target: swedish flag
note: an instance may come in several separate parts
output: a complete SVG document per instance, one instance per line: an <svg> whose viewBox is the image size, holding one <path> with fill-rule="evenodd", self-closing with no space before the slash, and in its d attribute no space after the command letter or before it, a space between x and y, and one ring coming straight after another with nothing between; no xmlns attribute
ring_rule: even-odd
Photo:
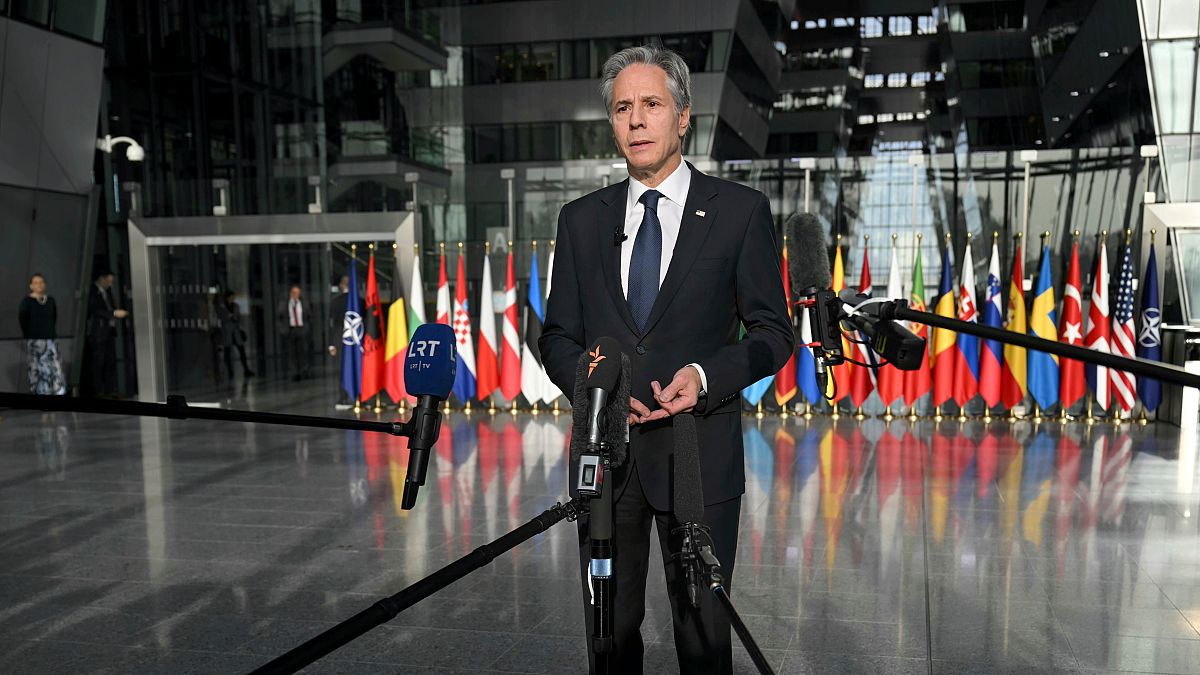
<svg viewBox="0 0 1200 675"><path fill-rule="evenodd" d="M1055 302L1048 247L1043 247L1038 279L1030 314L1029 335L1054 341L1058 341ZM1028 389L1038 406L1045 410L1057 403L1059 398L1059 372L1057 356L1038 351L1030 350L1028 354Z"/></svg>

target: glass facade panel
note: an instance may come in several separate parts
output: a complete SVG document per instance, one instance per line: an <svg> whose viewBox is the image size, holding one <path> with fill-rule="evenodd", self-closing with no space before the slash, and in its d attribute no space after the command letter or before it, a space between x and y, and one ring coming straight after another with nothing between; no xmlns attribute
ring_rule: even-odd
<svg viewBox="0 0 1200 675"><path fill-rule="evenodd" d="M1150 65L1155 91L1160 134L1186 133L1191 131L1194 78L1196 71L1196 51L1192 40L1154 42L1150 46Z"/></svg>
<svg viewBox="0 0 1200 675"><path fill-rule="evenodd" d="M49 24L50 8L50 0L11 0L11 16L40 25L45 26Z"/></svg>
<svg viewBox="0 0 1200 675"><path fill-rule="evenodd" d="M1181 38L1195 38L1198 34L1198 20L1200 20L1200 6L1193 0L1161 0L1160 7L1158 38L1164 39Z"/></svg>
<svg viewBox="0 0 1200 675"><path fill-rule="evenodd" d="M101 42L103 37L106 4L106 0L68 0L59 2L56 7L54 21L56 29L92 42Z"/></svg>

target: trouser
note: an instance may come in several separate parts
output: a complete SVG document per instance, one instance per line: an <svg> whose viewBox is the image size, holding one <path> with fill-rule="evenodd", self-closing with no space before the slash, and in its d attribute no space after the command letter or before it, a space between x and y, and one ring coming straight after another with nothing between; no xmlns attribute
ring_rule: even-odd
<svg viewBox="0 0 1200 675"><path fill-rule="evenodd" d="M235 349L239 353L241 366L244 374L248 374L250 371L248 364L246 352L243 344L236 343L234 344L227 344L222 347L224 362L229 379L233 380L234 372L232 354Z"/></svg>
<svg viewBox="0 0 1200 675"><path fill-rule="evenodd" d="M87 343L88 361L88 372L91 395L96 396L109 396L117 394L116 355L115 338L105 335L99 336L90 336Z"/></svg>
<svg viewBox="0 0 1200 675"><path fill-rule="evenodd" d="M730 624L723 608L707 588L701 589L700 608L693 608L688 599L685 576L679 562L670 558L680 547L679 536L669 532L677 523L669 513L655 511L647 502L635 464L622 492L615 500L613 520L614 591L613 596L613 651L610 655L610 673L626 675L642 673L643 644L640 629L645 613L645 596L650 546L650 528L652 523L657 531L664 564L668 596L671 602L674 638L681 674L732 674L732 648ZM741 496L704 508L704 524L710 527L716 555L721 564L726 588L731 592L741 501ZM594 673L594 658L590 646L593 614L588 584L588 565L592 556L587 516L578 520L584 607L588 633L589 659Z"/></svg>
<svg viewBox="0 0 1200 675"><path fill-rule="evenodd" d="M308 376L309 368L305 329L301 327L288 327L285 337L285 345L291 374L296 377Z"/></svg>

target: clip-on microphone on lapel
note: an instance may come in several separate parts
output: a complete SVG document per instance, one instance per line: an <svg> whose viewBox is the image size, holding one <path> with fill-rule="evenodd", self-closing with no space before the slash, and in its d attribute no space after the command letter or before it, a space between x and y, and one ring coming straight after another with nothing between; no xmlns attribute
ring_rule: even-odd
<svg viewBox="0 0 1200 675"><path fill-rule="evenodd" d="M628 239L628 235L624 234L624 227L625 226L621 225L614 228L613 234L614 240L614 246L619 246Z"/></svg>

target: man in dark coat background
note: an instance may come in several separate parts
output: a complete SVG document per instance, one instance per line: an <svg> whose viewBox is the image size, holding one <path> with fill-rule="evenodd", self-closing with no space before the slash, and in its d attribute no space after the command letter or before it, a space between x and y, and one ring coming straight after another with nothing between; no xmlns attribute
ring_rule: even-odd
<svg viewBox="0 0 1200 675"><path fill-rule="evenodd" d="M87 369L86 393L95 397L114 398L118 397L116 357L117 321L127 317L129 312L118 307L112 292L114 274L106 268L99 266L94 274L94 283L89 292L85 346Z"/></svg>
<svg viewBox="0 0 1200 675"><path fill-rule="evenodd" d="M711 595L706 592L697 611L680 594L681 569L669 558L680 546L668 533L675 523L671 516L672 414L696 414L705 508L704 524L710 527L728 587L732 584L744 470L739 401L741 389L783 367L795 347L781 278L779 250L768 199L756 190L703 174L682 160L681 145L690 123L690 77L684 60L669 50L649 46L624 49L604 63L601 90L619 151L625 157L630 178L569 203L560 211L554 272L540 347L549 378L569 397L573 393L577 359L599 336L617 339L632 362L630 461L614 473L614 648L611 672L642 673L641 623L644 613L651 522L657 529L673 611L674 635L681 673L732 673L730 623ZM590 545L585 517L579 525L584 602L588 603L587 573ZM591 606L584 607L590 631Z"/></svg>

